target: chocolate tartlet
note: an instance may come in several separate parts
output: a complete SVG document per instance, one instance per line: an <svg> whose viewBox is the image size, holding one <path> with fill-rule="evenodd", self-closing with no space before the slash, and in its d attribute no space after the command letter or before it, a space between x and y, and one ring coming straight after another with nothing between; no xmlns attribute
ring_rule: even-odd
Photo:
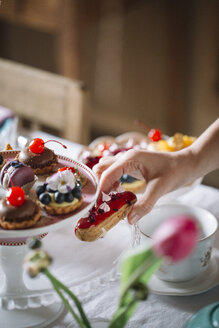
<svg viewBox="0 0 219 328"><path fill-rule="evenodd" d="M25 165L17 160L13 160L6 163L3 167L1 171L0 178L1 184L4 189L6 189L13 186L19 186L23 188L25 192L29 192L35 182L35 178L34 172L30 166Z"/></svg>
<svg viewBox="0 0 219 328"><path fill-rule="evenodd" d="M20 151L21 152L17 155L16 159L23 163L24 164L31 167L33 169L34 173L39 175L41 174L45 174L53 171L53 170L57 163L57 157L55 153L50 149L46 147L45 147L43 152L41 153L35 153L30 150L29 147L27 147Z"/></svg>
<svg viewBox="0 0 219 328"><path fill-rule="evenodd" d="M41 215L39 206L27 196L25 196L25 200L23 204L20 206L15 206L11 205L9 201L5 198L0 201L0 224L1 228L6 229L23 229L31 227L36 224L39 220Z"/></svg>

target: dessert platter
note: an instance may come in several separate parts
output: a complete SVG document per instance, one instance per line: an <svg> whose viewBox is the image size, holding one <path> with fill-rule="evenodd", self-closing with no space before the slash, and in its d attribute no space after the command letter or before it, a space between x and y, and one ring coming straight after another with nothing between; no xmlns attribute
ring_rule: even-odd
<svg viewBox="0 0 219 328"><path fill-rule="evenodd" d="M131 239L132 230L123 220L137 198L134 194L128 191L118 193L104 194L97 200L99 190L97 178L90 168L78 161L64 156L57 155L48 148L44 147L45 142L39 138L33 140L33 148L30 148L31 144L21 151L9 150L0 152L2 163L0 174L0 277L2 282L0 290L0 304L1 328L45 327L57 318L62 313L63 308L48 280L42 275L32 280L23 270L23 263L24 257L28 250L26 244L27 238L35 236L43 239L43 246L50 253L54 260L51 270L56 277L82 297L90 297L98 288L118 278L117 264L120 256L131 244ZM107 231L112 229L108 234L101 238ZM95 240L95 243L85 242ZM117 225L116 229L111 228Z"/></svg>
<svg viewBox="0 0 219 328"><path fill-rule="evenodd" d="M25 166L18 160L20 152L12 150L0 153L7 162L6 166L7 176L4 176L4 166L2 169L2 186L0 192L0 196L3 201L0 208L0 218L1 216L1 211L8 216L4 221L0 219L0 245L22 245L29 236L39 236L55 230L63 226L69 221L82 216L92 207L97 197L99 191L96 177L90 169L84 164L64 156L57 156L57 162L53 167L51 173L55 173L51 176L47 174L31 176L28 171L31 166ZM59 201L48 203L49 193L45 190L41 196L39 190L44 188L46 180L46 185L54 185L59 183L56 176L56 171L71 167L75 170L76 166L79 173L79 177L86 181L86 185L81 189L83 183L79 182L79 187L80 199L71 195L77 192L77 182L73 181L74 189L64 195L71 197L69 200L61 202ZM16 181L17 187L20 183L19 178L22 177L23 182L22 189L28 188L30 189L30 185L34 183L35 188L29 190L29 195L24 204L27 207L21 206L13 206L6 208L6 192L4 187L8 187ZM24 216L33 215L26 211L35 211L30 208L30 204L25 204L30 201L34 202L36 207L41 209L41 215L39 220L33 221L31 219L28 227L21 216L16 222L12 222L12 217L15 217L14 213L9 212L13 210L16 211L16 214L24 211ZM65 178L67 179L74 175L67 169L61 172L63 180L60 183L61 184ZM8 167L12 162L13 172L10 178L10 171ZM58 197L63 196L63 193L59 192ZM25 176L22 176L23 171L25 171ZM52 196L56 194L54 189ZM18 221L23 222L20 226ZM57 181L50 181L54 178ZM8 185L4 185L9 180ZM59 214L54 212L59 210ZM78 206L75 206L76 200ZM27 181L28 178L32 181Z"/></svg>
<svg viewBox="0 0 219 328"><path fill-rule="evenodd" d="M2 327L44 327L57 318L64 308L52 297L52 301L47 298L42 305L42 297L52 291L51 285L40 283L35 290L28 287L28 280L24 278L23 269L23 259L27 251L26 240L30 237L49 238L50 233L68 225L72 224L72 238L74 238L74 222L85 214L94 204L99 192L98 181L92 171L84 164L64 156L58 156L51 150L44 146L44 142L40 139L39 145L33 144L32 152L28 147L21 151L9 150L0 152L1 165L0 212L0 274L2 282L0 292L1 307L0 312ZM61 250L62 241L59 240ZM38 150L41 146L42 150Z"/></svg>

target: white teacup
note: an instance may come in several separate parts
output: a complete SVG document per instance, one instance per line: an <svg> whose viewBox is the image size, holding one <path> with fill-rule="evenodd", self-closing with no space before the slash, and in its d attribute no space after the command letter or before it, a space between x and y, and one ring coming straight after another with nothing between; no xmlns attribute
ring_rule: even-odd
<svg viewBox="0 0 219 328"><path fill-rule="evenodd" d="M141 243L149 240L154 231L163 220L182 214L188 214L196 219L200 228L199 240L196 247L190 256L179 262L173 264L167 263L169 261L164 261L160 268L156 271L156 275L161 279L166 281L177 282L189 280L195 277L207 269L211 257L211 253L213 245L213 241L218 225L217 219L212 214L206 210L201 208L179 204L163 204L159 206L155 206L153 210L139 221L138 224L140 231Z"/></svg>

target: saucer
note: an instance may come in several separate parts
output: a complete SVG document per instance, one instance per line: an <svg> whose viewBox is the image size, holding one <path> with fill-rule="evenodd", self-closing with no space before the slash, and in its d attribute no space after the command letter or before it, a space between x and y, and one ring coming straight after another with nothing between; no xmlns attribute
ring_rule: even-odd
<svg viewBox="0 0 219 328"><path fill-rule="evenodd" d="M182 282L170 282L164 281L153 275L148 284L149 289L151 293L162 295L179 296L196 295L204 292L214 287L219 284L219 250L213 250L215 251L211 259L208 267L205 272L203 272L199 275L193 279L188 281Z"/></svg>

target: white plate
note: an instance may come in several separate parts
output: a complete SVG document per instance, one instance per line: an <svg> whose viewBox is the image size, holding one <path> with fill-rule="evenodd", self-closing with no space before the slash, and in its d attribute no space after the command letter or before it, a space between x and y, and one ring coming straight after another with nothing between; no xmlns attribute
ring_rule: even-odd
<svg viewBox="0 0 219 328"><path fill-rule="evenodd" d="M206 271L202 273L194 279L184 282L180 282L174 283L161 280L154 275L152 277L148 284L149 289L152 293L156 294L174 296L185 296L199 294L204 292L218 285L219 283L219 250L214 250L212 258Z"/></svg>

